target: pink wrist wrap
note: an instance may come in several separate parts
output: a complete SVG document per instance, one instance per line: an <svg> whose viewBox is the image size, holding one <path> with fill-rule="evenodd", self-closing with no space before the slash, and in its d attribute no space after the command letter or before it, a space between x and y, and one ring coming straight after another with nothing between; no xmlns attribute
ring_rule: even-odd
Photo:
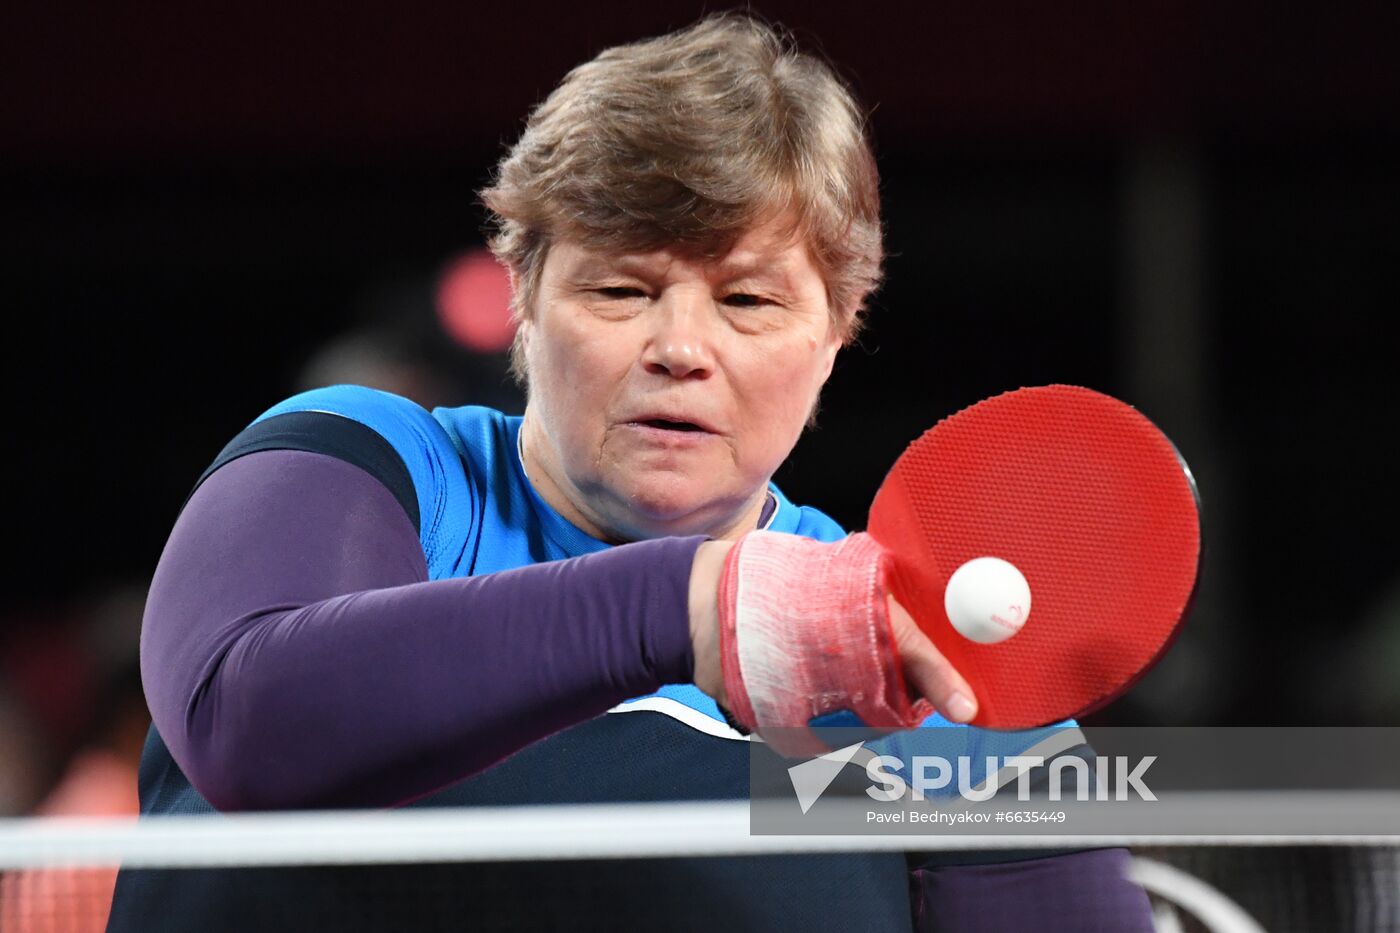
<svg viewBox="0 0 1400 933"><path fill-rule="evenodd" d="M933 711L928 701L911 702L907 693L888 612L885 578L887 558L874 539L862 532L832 544L787 534L756 530L742 537L729 552L720 580L719 603L721 666L730 712L746 728L760 733L779 753L791 756L821 754L831 749L806 728L812 719L845 709L876 729L914 727Z"/></svg>

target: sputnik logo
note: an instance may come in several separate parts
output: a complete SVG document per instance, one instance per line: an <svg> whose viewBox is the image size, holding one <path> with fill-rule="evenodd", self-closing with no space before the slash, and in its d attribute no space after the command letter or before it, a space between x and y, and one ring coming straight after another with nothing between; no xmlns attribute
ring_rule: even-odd
<svg viewBox="0 0 1400 933"><path fill-rule="evenodd" d="M805 815L835 779L839 773L864 746L859 742L825 754L789 768L788 773L802 811Z"/></svg>

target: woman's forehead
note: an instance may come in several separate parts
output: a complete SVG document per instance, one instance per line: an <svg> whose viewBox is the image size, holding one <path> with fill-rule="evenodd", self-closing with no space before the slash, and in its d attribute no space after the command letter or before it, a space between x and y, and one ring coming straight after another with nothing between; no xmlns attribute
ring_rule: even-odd
<svg viewBox="0 0 1400 933"><path fill-rule="evenodd" d="M769 224L753 228L741 234L726 253L717 257L704 256L694 249L679 245L637 251L598 249L579 239L564 237L555 241L550 250L562 271L571 274L586 274L594 271L623 272L658 275L666 272L677 264L703 266L707 272L730 278L757 275L797 278L816 271L805 241L793 233L790 227Z"/></svg>

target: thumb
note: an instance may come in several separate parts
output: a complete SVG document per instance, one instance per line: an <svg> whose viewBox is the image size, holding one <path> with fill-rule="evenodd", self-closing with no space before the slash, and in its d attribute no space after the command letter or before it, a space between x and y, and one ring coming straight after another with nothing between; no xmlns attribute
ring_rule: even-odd
<svg viewBox="0 0 1400 933"><path fill-rule="evenodd" d="M977 702L970 685L927 637L909 614L894 598L889 597L890 616L897 652L903 664L906 679L914 693L927 699L949 720L961 723L970 721L977 715Z"/></svg>

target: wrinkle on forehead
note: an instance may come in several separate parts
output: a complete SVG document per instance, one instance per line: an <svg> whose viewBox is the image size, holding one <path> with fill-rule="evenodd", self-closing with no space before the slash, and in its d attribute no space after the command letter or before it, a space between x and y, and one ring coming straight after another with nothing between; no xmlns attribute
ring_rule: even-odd
<svg viewBox="0 0 1400 933"><path fill-rule="evenodd" d="M729 279L757 276L777 278L785 283L791 283L803 262L815 269L810 251L791 223L779 221L771 222L744 232L723 255L715 256L677 244L656 249L620 252L593 249L574 239L560 240L554 248L567 247L569 273L577 275L619 271L660 277L669 273L676 263L699 266L708 276Z"/></svg>

